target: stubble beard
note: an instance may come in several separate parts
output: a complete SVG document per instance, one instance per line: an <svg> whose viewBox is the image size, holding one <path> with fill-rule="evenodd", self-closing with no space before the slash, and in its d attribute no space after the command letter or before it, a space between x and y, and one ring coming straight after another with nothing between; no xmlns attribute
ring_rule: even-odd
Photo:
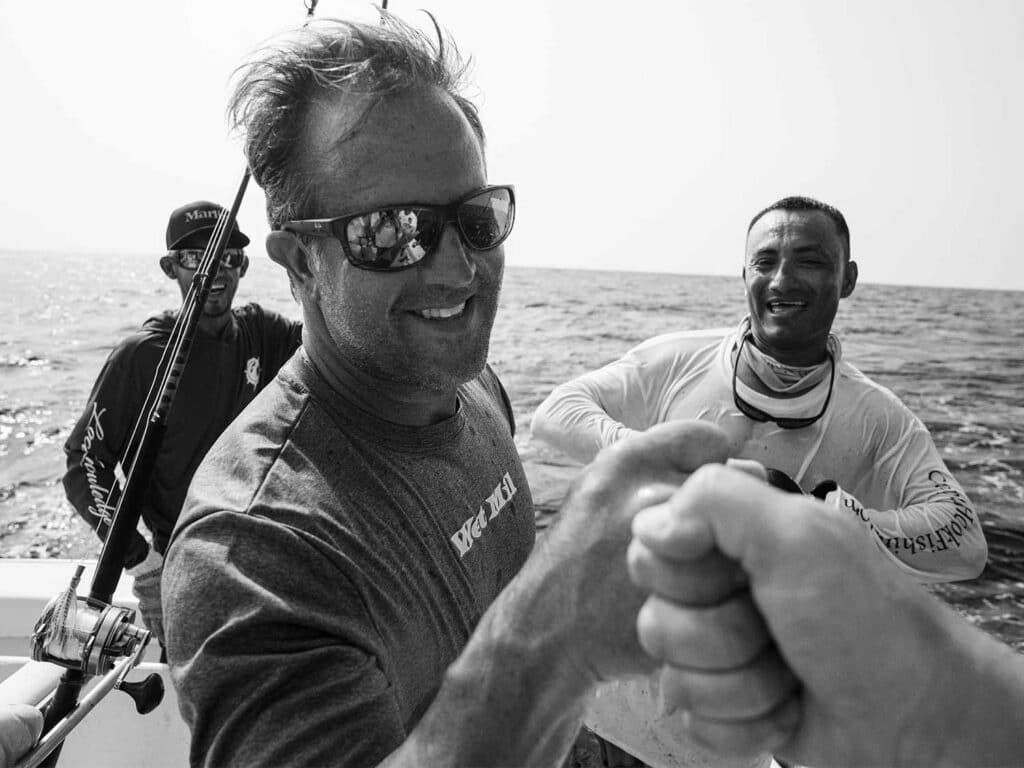
<svg viewBox="0 0 1024 768"><path fill-rule="evenodd" d="M354 330L339 316L330 317L331 334L338 352L348 363L379 381L430 392L449 393L478 376L486 365L494 316L493 307L489 318L482 322L473 337L427 351L420 349L412 341L393 331L397 326L391 325L386 328L374 327L372 331L367 331L369 324L363 324L363 328Z"/></svg>

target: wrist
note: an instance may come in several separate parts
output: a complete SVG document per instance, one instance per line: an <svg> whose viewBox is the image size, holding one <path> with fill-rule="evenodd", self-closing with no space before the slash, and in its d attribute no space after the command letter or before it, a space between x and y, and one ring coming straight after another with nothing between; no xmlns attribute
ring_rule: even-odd
<svg viewBox="0 0 1024 768"><path fill-rule="evenodd" d="M559 633L550 628L539 603L535 598L536 575L519 573L484 614L461 654L447 669L432 704L400 750L411 764L492 765L497 754L504 765L557 765L562 763L582 723L585 695L589 690L586 679L565 662L564 649Z"/></svg>
<svg viewBox="0 0 1024 768"><path fill-rule="evenodd" d="M582 723L586 698L591 688L587 677L565 657L560 639L546 627L536 624L536 614L531 611L520 612L509 605L499 605L501 598L482 619L462 654L447 669L433 707L417 729L420 740L459 757L456 762L469 765L490 764L497 753L509 765L554 765L562 763ZM451 729L452 713L456 713L460 728Z"/></svg>
<svg viewBox="0 0 1024 768"><path fill-rule="evenodd" d="M580 636L581 622L575 611L575 574L558 568L564 559L549 537L485 613L474 635L480 642L481 659L501 659L500 666L528 682L537 681L540 687L550 686L553 695L564 700L585 697L599 680L584 660L582 650L586 638Z"/></svg>
<svg viewBox="0 0 1024 768"><path fill-rule="evenodd" d="M1008 646L968 623L936 599L936 612L941 614L940 624L933 635L938 652L936 656L935 682L922 708L922 721L917 732L930 735L929 744L919 746L918 753L901 764L927 764L942 768L969 765L1018 765L1020 761L1020 741L1019 718L1024 709L1024 660ZM928 758L924 763L919 762L922 755Z"/></svg>

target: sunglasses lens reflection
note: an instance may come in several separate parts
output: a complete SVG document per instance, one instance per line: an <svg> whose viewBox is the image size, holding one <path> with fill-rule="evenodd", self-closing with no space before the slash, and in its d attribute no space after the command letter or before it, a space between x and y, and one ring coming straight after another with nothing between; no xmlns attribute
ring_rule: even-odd
<svg viewBox="0 0 1024 768"><path fill-rule="evenodd" d="M432 246L431 229L427 224L432 212L427 209L386 209L355 217L348 222L344 236L350 256L356 264L374 269L393 269L414 264L423 258Z"/></svg>
<svg viewBox="0 0 1024 768"><path fill-rule="evenodd" d="M458 223L467 243L476 250L489 250L503 242L510 232L514 216L514 209L510 191L504 187L487 191L463 203L458 210Z"/></svg>
<svg viewBox="0 0 1024 768"><path fill-rule="evenodd" d="M340 219L332 233L345 244L349 258L358 267L374 270L398 269L418 263L436 248L449 215L445 207L421 206L383 209L345 219ZM486 251L498 246L510 233L514 216L514 205L511 190L507 188L496 188L484 191L458 204L454 214L458 229L466 245L475 250Z"/></svg>

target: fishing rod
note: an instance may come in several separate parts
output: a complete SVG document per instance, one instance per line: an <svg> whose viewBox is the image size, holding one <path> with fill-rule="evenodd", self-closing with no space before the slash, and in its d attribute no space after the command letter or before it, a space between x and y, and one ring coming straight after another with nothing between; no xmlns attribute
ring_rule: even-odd
<svg viewBox="0 0 1024 768"><path fill-rule="evenodd" d="M112 488L103 509L113 510L87 598L78 596L76 589L85 567L79 565L67 589L47 604L32 634L32 657L37 661L48 661L66 669L44 712L43 738L26 759L24 764L52 768L58 758L64 737L86 713L78 699L84 684L91 677L105 675L101 696L116 688L131 695L140 714L154 710L164 696L163 680L155 672L139 683L125 683L124 676L137 663L152 634L134 624L136 611L111 605L124 565L124 558L141 515L142 502L166 429L167 420L189 357L198 322L219 268L251 175L247 166L230 209L221 213L179 311L145 401L128 442L120 467L127 469L119 483Z"/></svg>

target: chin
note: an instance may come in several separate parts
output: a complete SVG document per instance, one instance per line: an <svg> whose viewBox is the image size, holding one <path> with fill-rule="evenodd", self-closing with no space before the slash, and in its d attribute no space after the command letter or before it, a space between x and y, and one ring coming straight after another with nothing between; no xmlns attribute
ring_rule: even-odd
<svg viewBox="0 0 1024 768"><path fill-rule="evenodd" d="M438 360L425 360L413 361L413 365L406 368L401 375L406 379L405 383L432 391L449 392L477 377L484 369L487 359L487 351L485 347L482 354L467 355L463 354L456 357L448 357Z"/></svg>
<svg viewBox="0 0 1024 768"><path fill-rule="evenodd" d="M204 306L203 315L207 317L220 317L227 313L231 310L231 303L218 307L210 308L208 304Z"/></svg>
<svg viewBox="0 0 1024 768"><path fill-rule="evenodd" d="M426 389L441 392L447 392L453 390L477 377L484 369L485 361L477 365L443 369L437 368L427 371L423 371L416 383Z"/></svg>

